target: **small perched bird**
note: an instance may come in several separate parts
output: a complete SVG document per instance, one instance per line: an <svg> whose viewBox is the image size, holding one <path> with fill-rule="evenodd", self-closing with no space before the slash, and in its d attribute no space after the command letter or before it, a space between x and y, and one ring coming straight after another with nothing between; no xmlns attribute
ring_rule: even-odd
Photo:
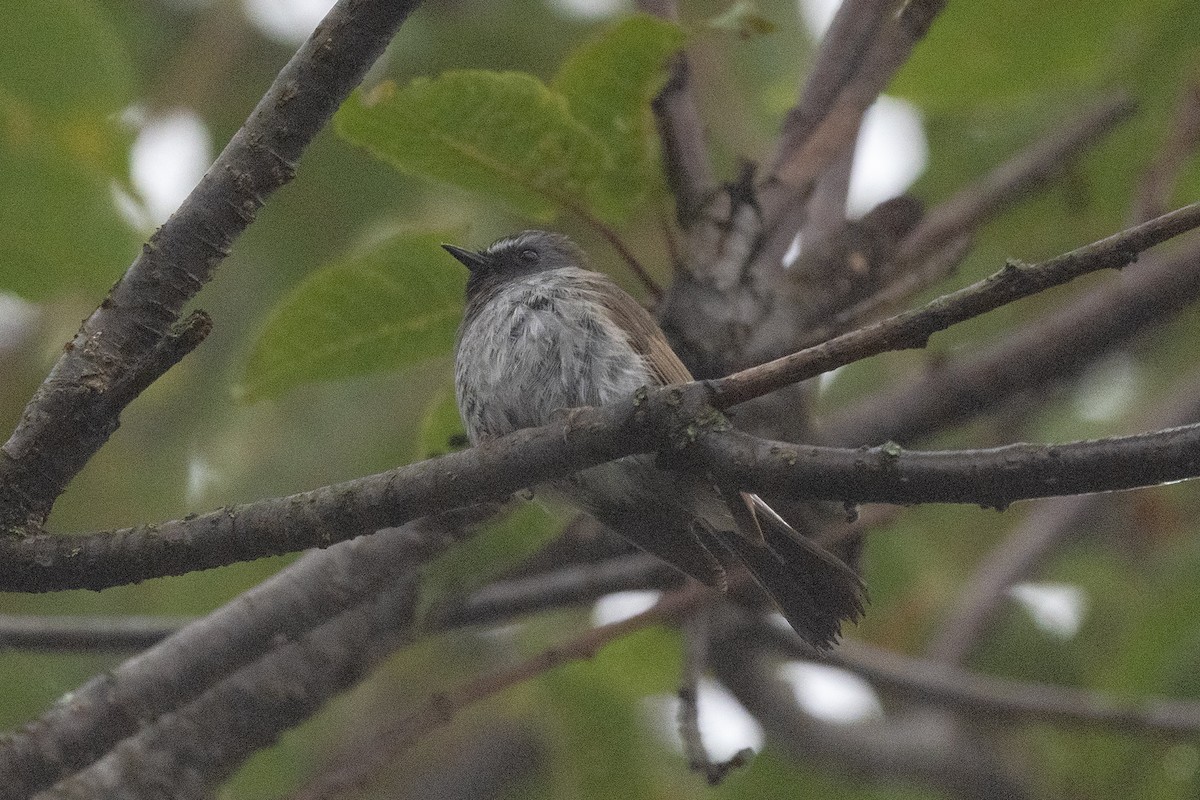
<svg viewBox="0 0 1200 800"><path fill-rule="evenodd" d="M688 382L693 379L653 319L634 299L605 276L588 268L585 253L566 236L542 231L527 231L501 239L479 253L448 245L442 246L469 270L464 318L459 328L455 352L456 402L472 445L523 428L545 425L565 409L603 405L631 396L639 387ZM636 455L593 467L538 488L562 496L638 546L700 582L724 592L726 584L725 564L743 562L799 635L817 648L836 642L842 620L856 620L863 611L864 589L859 577L841 561L795 530L756 495L742 492L727 497L705 478L659 468L652 455Z"/></svg>

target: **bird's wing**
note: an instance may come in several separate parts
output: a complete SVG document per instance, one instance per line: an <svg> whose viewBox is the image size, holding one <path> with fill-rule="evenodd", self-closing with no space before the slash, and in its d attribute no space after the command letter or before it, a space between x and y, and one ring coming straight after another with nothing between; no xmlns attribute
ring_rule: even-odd
<svg viewBox="0 0 1200 800"><path fill-rule="evenodd" d="M692 375L670 346L665 336L651 315L633 298L622 290L598 292L597 296L612 316L614 323L622 329L629 332L629 343L643 358L649 371L656 382L662 385L685 383L693 380ZM608 282L607 278L597 273L595 280Z"/></svg>

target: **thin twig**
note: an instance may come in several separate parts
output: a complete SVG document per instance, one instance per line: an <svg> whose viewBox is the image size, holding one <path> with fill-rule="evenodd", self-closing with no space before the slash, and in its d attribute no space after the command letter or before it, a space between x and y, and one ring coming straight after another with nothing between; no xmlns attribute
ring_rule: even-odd
<svg viewBox="0 0 1200 800"><path fill-rule="evenodd" d="M639 280L655 302L659 301L662 297L663 291L613 228L605 223L584 207L564 200L563 205L571 212L601 235L627 264L635 276Z"/></svg>
<svg viewBox="0 0 1200 800"><path fill-rule="evenodd" d="M550 647L516 666L476 677L447 692L435 695L421 708L392 725L377 739L375 751L369 757L351 762L346 770L325 773L293 795L289 800L323 800L362 786L376 773L431 732L448 724L467 707L568 663L592 658L609 643L651 626L670 621L689 611L710 591L696 583L663 596L653 608L627 619L594 628L560 645Z"/></svg>
<svg viewBox="0 0 1200 800"><path fill-rule="evenodd" d="M49 652L139 651L152 646L194 620L194 618L129 616L24 616L5 614L0 616L0 649L18 649Z"/></svg>
<svg viewBox="0 0 1200 800"><path fill-rule="evenodd" d="M1145 172L1136 190L1130 221L1136 223L1158 215L1169 206L1173 190L1183 169L1200 146L1200 80L1193 80L1184 87L1177 102L1168 135L1157 157Z"/></svg>
<svg viewBox="0 0 1200 800"><path fill-rule="evenodd" d="M1090 289L1050 315L1014 331L975 352L941 359L910 379L874 393L825 420L823 431L827 441L843 444L875 443L890 440L913 442L951 425L985 415L1020 393L1037 391L1066 380L1117 346L1154 327L1165 324L1200 297L1200 242L1193 242L1171 253L1141 259L1136 269L1124 271L1119 279Z"/></svg>
<svg viewBox="0 0 1200 800"><path fill-rule="evenodd" d="M716 786L722 783L731 771L747 765L753 753L750 749L742 749L731 758L723 761L713 761L704 743L700 726L699 709L699 686L705 667L709 645L709 618L707 606L698 605L686 619L683 625L683 655L681 683L678 693L679 707L678 715L679 733L690 769L703 775L710 786Z"/></svg>
<svg viewBox="0 0 1200 800"><path fill-rule="evenodd" d="M960 190L948 200L932 209L902 243L897 254L900 271L907 271L904 265L917 266L951 242L973 231L1005 207L1028 196L1031 192L1062 174L1074 160L1132 115L1136 109L1136 102L1124 95L1118 95L1102 102L1059 126L1032 145L998 166L981 179Z"/></svg>
<svg viewBox="0 0 1200 800"><path fill-rule="evenodd" d="M1032 265L1010 262L1004 269L983 280L911 310L798 352L711 382L715 406L724 408L884 351L922 347L931 335L952 325L1094 271L1124 267L1133 262L1142 251L1200 225L1200 201L1040 264Z"/></svg>

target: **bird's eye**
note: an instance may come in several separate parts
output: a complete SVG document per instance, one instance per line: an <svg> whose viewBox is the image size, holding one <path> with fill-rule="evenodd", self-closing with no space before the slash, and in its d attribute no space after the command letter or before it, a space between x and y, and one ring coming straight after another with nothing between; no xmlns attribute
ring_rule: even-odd
<svg viewBox="0 0 1200 800"><path fill-rule="evenodd" d="M527 264L533 264L537 263L539 259L539 255L536 250L530 249L520 251L519 256L522 261Z"/></svg>

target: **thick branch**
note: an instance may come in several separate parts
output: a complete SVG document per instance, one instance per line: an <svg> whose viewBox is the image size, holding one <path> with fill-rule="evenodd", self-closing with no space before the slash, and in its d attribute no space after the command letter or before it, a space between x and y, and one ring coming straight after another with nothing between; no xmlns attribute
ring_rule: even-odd
<svg viewBox="0 0 1200 800"><path fill-rule="evenodd" d="M415 570L374 598L337 616L291 642L285 642L262 658L214 685L189 704L152 722L85 770L59 783L53 790L38 795L38 800L82 800L86 798L133 797L159 797L163 786L171 786L171 797L206 797L254 753L276 741L281 734L313 715L325 702L359 682L410 635L416 597Z"/></svg>
<svg viewBox="0 0 1200 800"><path fill-rule="evenodd" d="M852 68L836 94L827 98L825 92L818 93L822 100L818 118L793 127L794 135L784 132L761 197L766 237L760 249L759 266L764 269L773 268L804 219L804 204L814 183L844 148L846 141L856 133L863 115L907 60L945 5L947 0L910 0L896 17L889 17L874 32L865 56L854 54L855 63L847 66L839 60L839 75Z"/></svg>
<svg viewBox="0 0 1200 800"><path fill-rule="evenodd" d="M116 429L125 406L202 338L203 325L176 326L183 306L209 280L239 234L249 226L266 197L293 177L296 163L305 148L391 40L396 30L417 4L417 0L341 0L281 72L247 120L185 202L155 234L103 302L83 324L25 410L18 427L0 451L0 529L40 523L65 487Z"/></svg>
<svg viewBox="0 0 1200 800"><path fill-rule="evenodd" d="M427 520L311 555L110 672L97 676L35 721L0 741L0 799L21 800L87 765L143 725L193 699L223 677L258 658L281 641L298 636L335 615L364 602L417 565L440 551L458 528L435 520Z"/></svg>
<svg viewBox="0 0 1200 800"><path fill-rule="evenodd" d="M787 112L774 155L770 161L770 172L772 176L784 169L787 163L808 141L832 109L844 89L867 65L867 54L875 46L884 27L894 16L899 4L896 0L848 0L840 5L822 41L811 70L807 76L798 103Z"/></svg>
<svg viewBox="0 0 1200 800"><path fill-rule="evenodd" d="M876 448L840 449L761 440L736 431L703 438L697 445L705 465L720 483L768 493L852 502L917 503L967 503L1001 509L1018 500L1145 487L1200 476L1200 424L1151 433L1058 445L1017 444L971 451L905 451L892 442Z"/></svg>
<svg viewBox="0 0 1200 800"><path fill-rule="evenodd" d="M545 427L518 432L483 446L363 478L294 495L225 508L194 517L115 531L68 537L45 534L0 540L0 590L38 592L77 588L98 589L331 544L452 508L490 500L503 500L516 491L611 459L654 449L658 443L670 448L668 431L681 431L704 405L705 393L702 384L692 384L687 391L660 389L605 408L585 410Z"/></svg>
<svg viewBox="0 0 1200 800"><path fill-rule="evenodd" d="M191 519L72 538L43 535L0 541L0 588L25 591L104 587L328 544L439 511L481 501L502 499L516 490L633 453L686 448L704 430L725 428L725 421L706 407L708 389L717 408L725 408L851 361L889 349L918 346L933 332L1095 269L1127 265L1143 249L1200 223L1200 202L1037 266L1011 264L993 277L928 304L824 344L714 382L651 390L609 407L583 410L544 428L521 431L481 447L322 489L220 510ZM1020 447L1002 452L1024 463L1024 474L998 468L991 453L901 454L877 451L872 464L856 472L855 462L867 460L853 451L807 448L799 469L783 468L770 443L731 433L711 440L723 442L724 453L758 459L758 470L735 464L707 464L748 488L785 487L793 492L796 473L821 475L800 487L802 496L864 501L1005 503L1020 498L1128 488L1195 476L1186 444L1169 432L1137 439L1058 447ZM978 468L1000 469L990 485L972 488L965 474ZM1067 455L1077 458L1078 476L1061 475L1054 459ZM1131 472L1130 456L1162 458ZM912 482L907 487L888 483L896 475Z"/></svg>

